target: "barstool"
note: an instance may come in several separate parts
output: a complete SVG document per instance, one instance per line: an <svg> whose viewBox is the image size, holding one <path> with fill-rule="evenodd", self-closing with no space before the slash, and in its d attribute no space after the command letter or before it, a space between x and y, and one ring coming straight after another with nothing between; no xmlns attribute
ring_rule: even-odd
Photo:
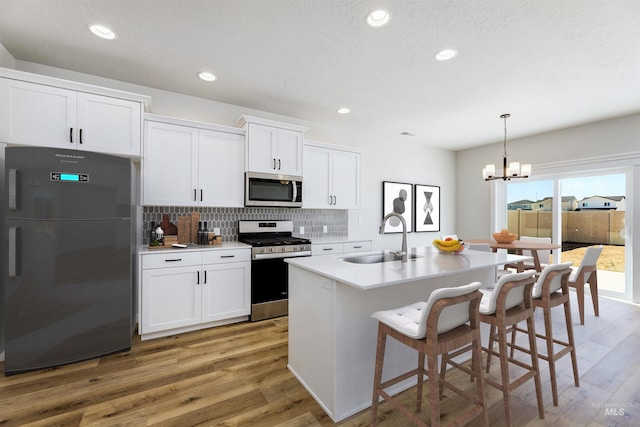
<svg viewBox="0 0 640 427"><path fill-rule="evenodd" d="M488 420L482 363L479 314L479 305L482 295L478 290L481 286L481 282L474 282L464 286L438 289L432 292L427 302L419 302L398 309L376 312L371 316L379 320L371 417L371 426L377 426L377 413L380 397L388 401L400 412L418 426L426 426L425 422L384 390L390 386L417 374L417 392L416 413L421 411L423 381L426 373L428 379L431 427L440 427L440 396L442 388L446 387L474 403L472 407L462 413L453 422L457 425L462 425L482 414L484 426L488 426ZM438 372L438 355L445 355L455 350L460 350L455 354L460 354L464 351L472 351L472 368L461 368L465 372L477 380L476 397L445 381L444 372L440 378ZM418 364L417 368L382 383L382 375L387 335L418 351ZM425 354L427 359L427 368L425 371Z"/></svg>
<svg viewBox="0 0 640 427"><path fill-rule="evenodd" d="M572 272L571 262L547 265L540 274L532 291L533 304L534 308L542 307L545 327L545 334L535 334L546 341L547 349L547 354L538 353L539 358L547 361L549 365L553 402L554 406L558 406L557 380L555 362L561 357L567 354L571 355L575 387L579 387L579 379L576 354L571 315L568 279ZM551 308L563 304L564 310L568 341L564 341L554 338L552 330ZM527 350L515 344L515 334L516 330L523 332L524 330L517 328L512 332L511 347L511 357L513 357L515 349L526 352ZM563 348L556 352L554 350L554 343L559 345Z"/></svg>
<svg viewBox="0 0 640 427"><path fill-rule="evenodd" d="M487 359L486 372L489 373L492 354L500 357L501 377L501 383L487 377L485 379L486 383L502 391L505 413L505 421L507 426L511 426L510 392L533 377L535 385L539 417L544 420L544 411L538 362L535 330L533 316L532 289L535 282L534 270L502 276L498 281L493 291L482 290L483 296L480 306L480 321L490 325L489 346L482 349L487 352ZM508 355L507 333L517 328L517 324L522 321L526 321L529 346L527 353L531 355L531 366ZM509 362L527 370L521 376L511 381L509 377ZM497 339L499 346L499 352L494 351L493 346Z"/></svg>

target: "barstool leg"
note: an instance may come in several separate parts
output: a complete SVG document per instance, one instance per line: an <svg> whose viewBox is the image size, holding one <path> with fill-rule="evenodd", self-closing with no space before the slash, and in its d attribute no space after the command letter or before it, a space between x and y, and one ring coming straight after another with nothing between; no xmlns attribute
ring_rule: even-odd
<svg viewBox="0 0 640 427"><path fill-rule="evenodd" d="M489 423L488 418L488 414L487 399L484 385L485 383L483 375L482 352L482 348L480 338L479 338L472 343L472 368L476 376L477 390L478 396L483 408L482 420L484 427L488 427Z"/></svg>
<svg viewBox="0 0 640 427"><path fill-rule="evenodd" d="M506 332L505 326L497 326L498 341L501 372L501 380L505 413L505 422L506 426L511 426L510 395L509 365ZM493 332L494 326L491 327ZM490 353L488 353L488 359L489 357ZM489 366L487 363L487 370Z"/></svg>
<svg viewBox="0 0 640 427"><path fill-rule="evenodd" d="M568 342L571 347L570 355L573 369L574 383L576 387L579 387L579 376L578 371L576 351L575 340L573 332L571 312L569 301L568 298L564 305L565 319L566 323L567 331Z"/></svg>
<svg viewBox="0 0 640 427"><path fill-rule="evenodd" d="M487 357L486 368L485 372L488 373L490 372L490 367L492 354L491 351L492 350L495 342L495 337L496 329L495 325L491 325L490 328L488 348L490 351L488 352L487 353Z"/></svg>
<svg viewBox="0 0 640 427"><path fill-rule="evenodd" d="M554 406L558 406L558 402L557 381L555 365L555 357L552 328L550 308L548 307L543 307L543 313L545 329L545 339L547 347L547 356L549 367L552 392L553 404Z"/></svg>
<svg viewBox="0 0 640 427"><path fill-rule="evenodd" d="M533 315L527 318L527 331L529 338L530 351L532 364L534 371L534 378L538 408L539 416L540 419L544 419L544 406L543 401L539 367L534 322Z"/></svg>
<svg viewBox="0 0 640 427"><path fill-rule="evenodd" d="M431 427L440 427L440 409L439 388L440 390L439 382L435 378L439 378L438 371L438 360L435 352L428 352L430 353L427 357L427 369L429 392Z"/></svg>
<svg viewBox="0 0 640 427"><path fill-rule="evenodd" d="M418 352L418 362L417 385L417 393L416 412L421 412L422 396L423 387L424 379L424 370L425 356L423 352ZM435 381L435 379L431 380L431 381Z"/></svg>
<svg viewBox="0 0 640 427"><path fill-rule="evenodd" d="M382 330L382 326L380 323L378 329L376 355L376 359L374 377L373 395L371 413L371 426L377 426L377 411L379 402L379 398L384 358L386 343L386 333Z"/></svg>

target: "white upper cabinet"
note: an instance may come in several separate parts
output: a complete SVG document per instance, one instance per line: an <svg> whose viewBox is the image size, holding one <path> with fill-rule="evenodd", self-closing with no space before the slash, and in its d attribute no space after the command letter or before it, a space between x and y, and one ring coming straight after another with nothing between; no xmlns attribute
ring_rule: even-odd
<svg viewBox="0 0 640 427"><path fill-rule="evenodd" d="M199 137L198 166L199 187L203 193L203 199L200 205L211 206L238 207L244 206L244 135L200 129L198 133Z"/></svg>
<svg viewBox="0 0 640 427"><path fill-rule="evenodd" d="M134 156L141 156L141 128L142 108L140 103L120 99L85 93L78 93L77 125L78 129L77 148L97 152Z"/></svg>
<svg viewBox="0 0 640 427"><path fill-rule="evenodd" d="M327 144L311 142L304 145L304 157L305 167L303 177L303 208L334 209L358 209L360 204L360 152L351 151L346 147L330 146Z"/></svg>
<svg viewBox="0 0 640 427"><path fill-rule="evenodd" d="M148 114L145 123L143 168L143 205L152 206L172 206L242 207L244 202L244 137L239 129L225 128L235 133L217 130L217 126L194 122L190 122Z"/></svg>
<svg viewBox="0 0 640 427"><path fill-rule="evenodd" d="M303 145L304 139L303 135L307 128L288 124L246 116L242 116L236 125L246 130L246 171L287 175L302 176L303 166Z"/></svg>
<svg viewBox="0 0 640 427"><path fill-rule="evenodd" d="M0 78L0 141L12 144L53 147L82 150L135 157L140 156L141 146L141 127L143 106L141 102L79 91L19 80Z"/></svg>
<svg viewBox="0 0 640 427"><path fill-rule="evenodd" d="M143 179L143 205L158 206L198 206L198 156L198 129L189 127L145 120L144 136Z"/></svg>

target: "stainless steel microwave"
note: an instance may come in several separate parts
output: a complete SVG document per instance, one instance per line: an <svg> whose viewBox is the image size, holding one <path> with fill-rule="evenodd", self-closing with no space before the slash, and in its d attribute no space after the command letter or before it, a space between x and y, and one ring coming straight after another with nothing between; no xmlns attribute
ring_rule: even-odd
<svg viewBox="0 0 640 427"><path fill-rule="evenodd" d="M302 177L296 176L247 172L245 184L245 206L250 207L302 207Z"/></svg>

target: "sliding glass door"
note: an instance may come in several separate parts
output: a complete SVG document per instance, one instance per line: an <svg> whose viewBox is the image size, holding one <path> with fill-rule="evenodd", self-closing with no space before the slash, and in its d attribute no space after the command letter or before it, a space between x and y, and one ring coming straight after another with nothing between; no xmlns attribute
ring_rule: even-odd
<svg viewBox="0 0 640 427"><path fill-rule="evenodd" d="M544 177L533 179L508 181L505 186L506 206L506 227L518 236L551 237L553 241L562 243L562 250L553 254L552 262L563 262L572 261L575 268L579 265L587 246L603 245L604 249L598 262L599 293L620 298L631 299L631 274L626 272L630 265L626 248L626 234L631 225L631 219L626 216L627 197L626 193L627 171L619 169L600 173L580 173L566 174L561 177Z"/></svg>
<svg viewBox="0 0 640 427"><path fill-rule="evenodd" d="M603 251L598 261L598 285L600 294L630 299L630 287L625 286L626 256L626 177L626 173L612 173L610 174L592 174L559 179L559 185L562 196L572 208L563 213L561 233L563 244L562 262L573 261L575 266L579 265L587 246L603 245Z"/></svg>

